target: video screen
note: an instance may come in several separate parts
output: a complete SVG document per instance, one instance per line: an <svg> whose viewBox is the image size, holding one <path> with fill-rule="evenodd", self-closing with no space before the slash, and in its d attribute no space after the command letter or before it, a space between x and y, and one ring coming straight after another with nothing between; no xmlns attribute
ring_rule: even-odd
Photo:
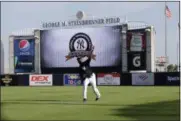
<svg viewBox="0 0 181 121"><path fill-rule="evenodd" d="M116 67L121 65L121 27L120 25L118 26L113 26L85 28L63 29L45 30L41 30L40 33L41 38L40 42L41 54L41 67L46 68L59 68L74 67L78 67L79 65L77 61L77 57L81 57L89 55L91 57L91 61L90 66L95 67Z"/></svg>

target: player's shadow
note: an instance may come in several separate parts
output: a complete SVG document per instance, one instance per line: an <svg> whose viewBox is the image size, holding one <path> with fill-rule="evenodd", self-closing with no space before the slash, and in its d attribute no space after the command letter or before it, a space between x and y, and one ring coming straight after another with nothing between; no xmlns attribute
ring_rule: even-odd
<svg viewBox="0 0 181 121"><path fill-rule="evenodd" d="M180 117L180 109L179 111L180 105L180 100L172 100L174 101L169 101L153 103L142 104L138 105L130 106L126 108L121 108L121 107L117 109L113 110L115 116L126 117L132 118L137 120L138 121L144 120L142 121L149 120L162 120L179 121Z"/></svg>

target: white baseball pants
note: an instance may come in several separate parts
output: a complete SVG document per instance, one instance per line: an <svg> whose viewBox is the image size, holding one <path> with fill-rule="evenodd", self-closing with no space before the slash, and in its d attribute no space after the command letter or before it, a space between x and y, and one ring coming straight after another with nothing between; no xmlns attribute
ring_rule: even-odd
<svg viewBox="0 0 181 121"><path fill-rule="evenodd" d="M93 73L91 77L89 78L87 78L84 80L83 87L84 85L83 90L83 95L84 99L87 99L87 92L88 84L90 83L95 94L97 98L101 98L99 97L101 96L99 91L96 85L96 77L94 73Z"/></svg>

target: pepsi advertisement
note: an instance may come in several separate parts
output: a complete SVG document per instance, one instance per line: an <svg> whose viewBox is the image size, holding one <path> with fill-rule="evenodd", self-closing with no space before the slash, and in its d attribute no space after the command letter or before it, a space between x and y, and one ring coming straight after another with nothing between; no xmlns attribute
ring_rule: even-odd
<svg viewBox="0 0 181 121"><path fill-rule="evenodd" d="M15 39L14 42L14 69L15 73L28 73L33 72L35 71L34 64L35 48L35 39Z"/></svg>
<svg viewBox="0 0 181 121"><path fill-rule="evenodd" d="M67 85L72 86L76 86L81 85L81 80L79 74L64 74L64 85L69 86Z"/></svg>

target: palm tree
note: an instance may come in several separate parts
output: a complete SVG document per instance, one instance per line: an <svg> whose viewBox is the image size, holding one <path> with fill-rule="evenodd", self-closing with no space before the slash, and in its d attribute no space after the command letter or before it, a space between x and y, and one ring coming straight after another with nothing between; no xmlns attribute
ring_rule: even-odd
<svg viewBox="0 0 181 121"><path fill-rule="evenodd" d="M178 70L178 65L174 64L176 65L171 64L167 66L167 71L170 72L177 72Z"/></svg>

